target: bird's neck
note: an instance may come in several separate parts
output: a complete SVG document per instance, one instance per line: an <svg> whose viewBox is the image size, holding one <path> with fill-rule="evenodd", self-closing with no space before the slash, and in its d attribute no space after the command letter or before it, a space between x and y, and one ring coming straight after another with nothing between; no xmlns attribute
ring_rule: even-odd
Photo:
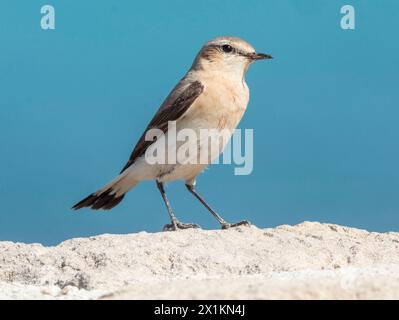
<svg viewBox="0 0 399 320"><path fill-rule="evenodd" d="M201 69L197 71L205 78L213 78L218 79L218 78L227 80L233 82L241 83L245 83L245 79L246 69L244 66L238 65L220 64L214 63L212 64L203 65Z"/></svg>

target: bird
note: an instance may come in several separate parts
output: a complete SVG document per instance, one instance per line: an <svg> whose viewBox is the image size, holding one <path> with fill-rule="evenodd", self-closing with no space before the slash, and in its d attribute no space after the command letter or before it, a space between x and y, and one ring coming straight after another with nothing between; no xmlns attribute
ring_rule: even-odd
<svg viewBox="0 0 399 320"><path fill-rule="evenodd" d="M154 180L165 204L170 220L164 227L163 231L174 231L192 228L201 228L197 223L184 223L178 220L171 206L165 191L165 183L177 180L183 180L187 189L218 221L223 229L251 224L245 220L235 223L230 223L226 221L212 208L205 201L196 190L196 181L198 176L223 150L226 144L224 141L217 150L208 150L210 145L204 145L199 139L194 141L198 150L205 149L209 152L207 161L196 163L179 162L149 163L146 153L160 145L162 140L158 137L151 140L146 135L152 130L157 130L164 134L164 140L171 136L171 124L174 124L174 129L178 132L186 129L190 129L197 133L201 130L215 130L219 132L226 129L230 132L230 136L239 123L245 112L249 101L249 89L246 83L245 78L249 65L258 60L272 59L271 55L255 51L254 47L240 37L222 36L208 41L204 44L195 58L189 70L173 89L161 105L139 139L133 150L129 159L116 178L97 191L93 193L74 205L72 209L76 210L86 207L96 210L101 209L108 210L113 208L120 203L126 194L141 181ZM176 141L175 148L179 147Z"/></svg>

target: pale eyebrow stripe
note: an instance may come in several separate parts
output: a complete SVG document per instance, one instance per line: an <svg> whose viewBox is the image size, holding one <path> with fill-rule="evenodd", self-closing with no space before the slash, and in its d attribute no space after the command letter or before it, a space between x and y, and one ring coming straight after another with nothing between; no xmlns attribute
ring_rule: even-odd
<svg viewBox="0 0 399 320"><path fill-rule="evenodd" d="M222 51L221 48L224 45L229 45L233 48L234 52L235 53L242 56L248 57L248 55L252 53L248 53L247 53L241 50L236 48L237 47L230 45L232 44L226 43L224 44L219 44L221 45L215 44L209 44L207 47L215 48L219 50L220 51ZM251 52L254 53L256 52Z"/></svg>

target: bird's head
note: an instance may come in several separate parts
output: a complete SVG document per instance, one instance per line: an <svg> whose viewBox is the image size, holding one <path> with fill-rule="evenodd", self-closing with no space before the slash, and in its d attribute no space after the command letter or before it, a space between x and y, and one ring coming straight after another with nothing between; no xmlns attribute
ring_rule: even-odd
<svg viewBox="0 0 399 320"><path fill-rule="evenodd" d="M271 59L272 55L261 53L257 53L251 45L242 39L235 37L219 37L207 42L201 49L194 62L193 67L194 69L213 70L220 72L224 72L235 73L244 75L251 63L258 60Z"/></svg>

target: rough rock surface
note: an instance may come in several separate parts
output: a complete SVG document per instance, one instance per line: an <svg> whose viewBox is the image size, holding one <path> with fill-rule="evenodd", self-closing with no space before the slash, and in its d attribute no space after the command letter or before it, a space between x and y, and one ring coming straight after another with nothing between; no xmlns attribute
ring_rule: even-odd
<svg viewBox="0 0 399 320"><path fill-rule="evenodd" d="M314 222L305 222L295 226L284 225L273 229L263 229L243 227L220 231L189 230L151 234L145 232L123 235L106 235L68 240L54 247L45 247L39 244L27 244L7 242L0 242L0 299L55 299L142 298L146 299L213 298L225 299L278 298L399 298L399 233L375 233L352 228Z"/></svg>

